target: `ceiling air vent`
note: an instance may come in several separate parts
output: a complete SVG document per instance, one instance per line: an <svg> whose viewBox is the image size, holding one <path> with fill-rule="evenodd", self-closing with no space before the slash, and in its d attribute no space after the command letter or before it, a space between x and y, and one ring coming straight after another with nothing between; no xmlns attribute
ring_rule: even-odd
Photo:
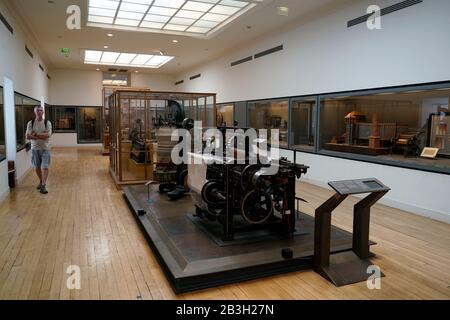
<svg viewBox="0 0 450 320"><path fill-rule="evenodd" d="M118 72L127 73L128 71L128 69L119 69Z"/></svg>
<svg viewBox="0 0 450 320"><path fill-rule="evenodd" d="M9 31L12 35L14 31L12 27L8 22L5 17L1 14L1 11L0 14L0 20L5 26Z"/></svg>
<svg viewBox="0 0 450 320"><path fill-rule="evenodd" d="M175 85L179 85L185 82L183 81L185 80L179 80L181 81L177 81L175 84Z"/></svg>
<svg viewBox="0 0 450 320"><path fill-rule="evenodd" d="M190 80L198 79L197 78L201 77L201 74L197 74L197 75L192 76L191 75Z"/></svg>
<svg viewBox="0 0 450 320"><path fill-rule="evenodd" d="M254 57L250 56L233 62L230 63L231 67L253 60L253 58Z"/></svg>
<svg viewBox="0 0 450 320"><path fill-rule="evenodd" d="M254 55L255 60L256 59L276 52L284 50L283 49L283 45L281 45L276 47L275 47L261 52Z"/></svg>
<svg viewBox="0 0 450 320"><path fill-rule="evenodd" d="M31 58L34 58L34 56L30 49L26 46L25 45L25 50Z"/></svg>
<svg viewBox="0 0 450 320"><path fill-rule="evenodd" d="M47 76L48 80L51 80L51 78L49 74L45 75Z"/></svg>
<svg viewBox="0 0 450 320"><path fill-rule="evenodd" d="M44 69L42 65L40 64L39 63L39 68L42 69L40 70L44 72Z"/></svg>
<svg viewBox="0 0 450 320"><path fill-rule="evenodd" d="M108 71L111 72L117 72L117 69L113 68L109 68Z"/></svg>
<svg viewBox="0 0 450 320"><path fill-rule="evenodd" d="M423 0L406 0L385 8L381 9L380 15L382 16L401 10L412 6L423 2ZM356 25L363 23L365 23L373 14L374 13L370 13L354 19L347 22L347 27L349 28Z"/></svg>

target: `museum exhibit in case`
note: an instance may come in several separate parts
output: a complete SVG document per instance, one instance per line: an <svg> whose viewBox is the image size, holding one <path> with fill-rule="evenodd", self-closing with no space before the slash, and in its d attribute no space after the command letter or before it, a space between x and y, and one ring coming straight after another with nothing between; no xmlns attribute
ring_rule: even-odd
<svg viewBox="0 0 450 320"><path fill-rule="evenodd" d="M218 126L229 127L233 127L234 125L234 104L219 104L217 105L216 118L216 122Z"/></svg>
<svg viewBox="0 0 450 320"><path fill-rule="evenodd" d="M313 151L315 145L316 123L316 112L317 108L316 103L316 97L306 97L302 98L294 98L291 102L291 109L290 140L290 145L292 149Z"/></svg>
<svg viewBox="0 0 450 320"><path fill-rule="evenodd" d="M320 96L319 140L319 153L342 155L347 154L370 156L384 160L422 166L450 168L449 160L438 157L436 161L420 158L421 153L425 147L434 147L439 148L439 156L449 155L449 140L450 136L448 131L450 88L437 88L435 89L401 90L392 90L380 91L372 94L356 93Z"/></svg>
<svg viewBox="0 0 450 320"><path fill-rule="evenodd" d="M62 133L67 132L76 132L76 107L56 106L53 109L53 131Z"/></svg>
<svg viewBox="0 0 450 320"><path fill-rule="evenodd" d="M141 184L154 179L156 166L162 159L158 157L158 142L170 140L170 136L166 136L165 130L159 130L166 120L173 117L172 113L176 112L173 106L182 109L186 118L202 121L203 127L215 127L215 94L209 93L188 93L158 92L145 89L116 88L109 99L110 105L109 110L110 138L110 172L117 185L128 184Z"/></svg>
<svg viewBox="0 0 450 320"><path fill-rule="evenodd" d="M35 118L34 114L34 110L35 106L40 105L39 101L29 98L18 93L14 93L15 107L15 111L16 133L16 139L17 151L19 151L26 147L27 143L26 137L25 135L27 123L31 120Z"/></svg>
<svg viewBox="0 0 450 320"><path fill-rule="evenodd" d="M272 129L279 129L279 143L280 147L288 147L288 142L289 100L271 100L269 101L253 101L248 103L248 110L247 123L248 127L256 129L267 129L267 138L271 140L270 131Z"/></svg>
<svg viewBox="0 0 450 320"><path fill-rule="evenodd" d="M77 137L78 143L97 143L101 142L101 126L101 107L78 107L77 110L78 117L77 126Z"/></svg>

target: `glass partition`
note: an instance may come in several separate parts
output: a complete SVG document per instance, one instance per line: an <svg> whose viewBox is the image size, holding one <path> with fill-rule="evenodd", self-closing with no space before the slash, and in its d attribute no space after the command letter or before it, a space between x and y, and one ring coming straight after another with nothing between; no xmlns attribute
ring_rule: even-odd
<svg viewBox="0 0 450 320"><path fill-rule="evenodd" d="M77 135L78 143L97 143L101 142L101 107L79 107L78 110L78 126Z"/></svg>
<svg viewBox="0 0 450 320"><path fill-rule="evenodd" d="M53 115L54 121L53 125L54 129L53 132L76 132L76 107L66 107L56 106L53 111Z"/></svg>
<svg viewBox="0 0 450 320"><path fill-rule="evenodd" d="M450 112L449 108L450 88L442 89L414 90L399 92L382 92L368 95L342 96L328 97L321 99L320 122L320 146L322 150L376 157L383 160L430 166L450 168L450 160L440 157L450 157ZM438 159L432 160L419 157L425 147L438 148Z"/></svg>
<svg viewBox="0 0 450 320"><path fill-rule="evenodd" d="M178 123L168 122L178 113L180 108L184 110L184 118L188 117L203 121L203 126L214 125L215 121L215 94L155 92L148 90L116 89L110 98L110 132L111 136L110 147L110 170L117 184L142 183L155 178L154 173L163 158L161 154L167 149L167 144L171 144L170 134L176 127L181 125L182 120Z"/></svg>
<svg viewBox="0 0 450 320"><path fill-rule="evenodd" d="M5 133L4 118L4 112L3 93L3 87L0 87L0 161L4 160L6 156Z"/></svg>
<svg viewBox="0 0 450 320"><path fill-rule="evenodd" d="M250 128L261 129L268 129L268 138L270 141L270 129L279 129L280 147L288 147L288 124L289 104L289 100L274 100L272 101L267 101L249 102L248 107L248 125Z"/></svg>
<svg viewBox="0 0 450 320"><path fill-rule="evenodd" d="M298 98L292 100L291 118L290 135L290 140L291 148L302 150L314 151L316 128L316 112L317 114L316 97L310 98Z"/></svg>
<svg viewBox="0 0 450 320"><path fill-rule="evenodd" d="M217 106L216 117L216 122L217 126L221 126L230 127L234 126L234 104L223 104Z"/></svg>
<svg viewBox="0 0 450 320"><path fill-rule="evenodd" d="M15 102L15 111L16 133L16 145L17 151L19 151L26 147L27 142L25 137L27 123L33 119L34 119L34 107L41 104L39 101L29 98L15 92L14 98Z"/></svg>

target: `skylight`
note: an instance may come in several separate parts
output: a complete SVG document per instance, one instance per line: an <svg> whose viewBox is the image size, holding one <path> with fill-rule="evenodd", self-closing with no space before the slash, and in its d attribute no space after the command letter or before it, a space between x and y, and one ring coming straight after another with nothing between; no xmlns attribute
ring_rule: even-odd
<svg viewBox="0 0 450 320"><path fill-rule="evenodd" d="M142 54L130 53L123 53L103 51L91 50L85 50L85 56L84 63L87 64L105 65L114 66L139 67L140 68L159 68L174 58L173 56L157 55ZM135 1L144 1L142 0L132 0Z"/></svg>
<svg viewBox="0 0 450 320"><path fill-rule="evenodd" d="M200 37L208 37L244 13L251 9L265 0L152 0L89 0L88 26L101 27L161 33L179 34Z"/></svg>

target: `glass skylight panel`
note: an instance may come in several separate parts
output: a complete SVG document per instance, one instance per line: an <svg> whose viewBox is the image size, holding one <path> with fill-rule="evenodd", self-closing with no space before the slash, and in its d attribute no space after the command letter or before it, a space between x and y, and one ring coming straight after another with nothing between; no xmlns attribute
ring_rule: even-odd
<svg viewBox="0 0 450 320"><path fill-rule="evenodd" d="M88 0L88 26L132 30L140 30L152 32L189 35L197 37L208 37L246 12L265 0L143 0Z"/></svg>
<svg viewBox="0 0 450 320"><path fill-rule="evenodd" d="M161 23L153 22L143 21L140 26L144 28L159 29L161 29L165 24L166 23Z"/></svg>
<svg viewBox="0 0 450 320"><path fill-rule="evenodd" d="M165 23L169 21L170 17L171 16L167 16L155 15L149 14L143 19L146 21L156 22Z"/></svg>
<svg viewBox="0 0 450 320"><path fill-rule="evenodd" d="M89 14L91 15L109 17L115 17L116 11L116 10L105 9L99 8L89 8Z"/></svg>
<svg viewBox="0 0 450 320"><path fill-rule="evenodd" d="M135 54L122 53L117 59L116 62L118 64L129 64L135 59L137 55Z"/></svg>
<svg viewBox="0 0 450 320"><path fill-rule="evenodd" d="M103 52L103 54L101 58L100 62L105 63L114 63L117 59L120 54L121 53L111 52Z"/></svg>
<svg viewBox="0 0 450 320"><path fill-rule="evenodd" d="M206 20L211 21L221 22L229 18L229 16L218 14L210 13L206 13L202 18L202 20Z"/></svg>
<svg viewBox="0 0 450 320"><path fill-rule="evenodd" d="M152 6L149 11L149 13L154 14L171 16L175 14L178 11L175 9L171 8L167 8L155 6Z"/></svg>
<svg viewBox="0 0 450 320"><path fill-rule="evenodd" d="M85 64L95 64L99 65L120 66L130 67L149 68L158 68L162 66L173 59L173 56L142 54L130 53L108 52L97 50L85 50Z"/></svg>
<svg viewBox="0 0 450 320"><path fill-rule="evenodd" d="M195 22L197 20L192 19L182 18L175 17L171 19L170 23L172 24L176 24L189 26Z"/></svg>
<svg viewBox="0 0 450 320"><path fill-rule="evenodd" d="M86 50L85 53L85 59L86 61L95 62L99 62L102 56L102 52L100 51Z"/></svg>
<svg viewBox="0 0 450 320"><path fill-rule="evenodd" d="M231 15L235 13L241 9L237 7L225 6L221 5L217 5L209 11L212 13L228 15Z"/></svg>
<svg viewBox="0 0 450 320"><path fill-rule="evenodd" d="M133 12L123 11L119 11L117 15L117 18L123 18L127 19L140 20L142 19L144 14L142 13Z"/></svg>
<svg viewBox="0 0 450 320"><path fill-rule="evenodd" d="M212 4L200 2L191 1L187 1L185 5L184 4L183 9L188 10L204 12L206 12L211 9L214 5Z"/></svg>
<svg viewBox="0 0 450 320"><path fill-rule="evenodd" d="M197 19L201 17L204 13L202 12L193 11L185 10L181 10L177 12L175 16L178 17L194 19Z"/></svg>
<svg viewBox="0 0 450 320"><path fill-rule="evenodd" d="M163 29L177 31L184 31L186 30L188 26L184 25L185 26L181 25L173 24L168 24L166 25L165 25Z"/></svg>
<svg viewBox="0 0 450 320"><path fill-rule="evenodd" d="M140 21L139 20L135 20L127 19L116 18L115 23L119 25L130 26L137 27L140 23Z"/></svg>
<svg viewBox="0 0 450 320"><path fill-rule="evenodd" d="M153 5L158 6L173 8L178 9L183 5L185 1L183 0L155 0L153 4Z"/></svg>

